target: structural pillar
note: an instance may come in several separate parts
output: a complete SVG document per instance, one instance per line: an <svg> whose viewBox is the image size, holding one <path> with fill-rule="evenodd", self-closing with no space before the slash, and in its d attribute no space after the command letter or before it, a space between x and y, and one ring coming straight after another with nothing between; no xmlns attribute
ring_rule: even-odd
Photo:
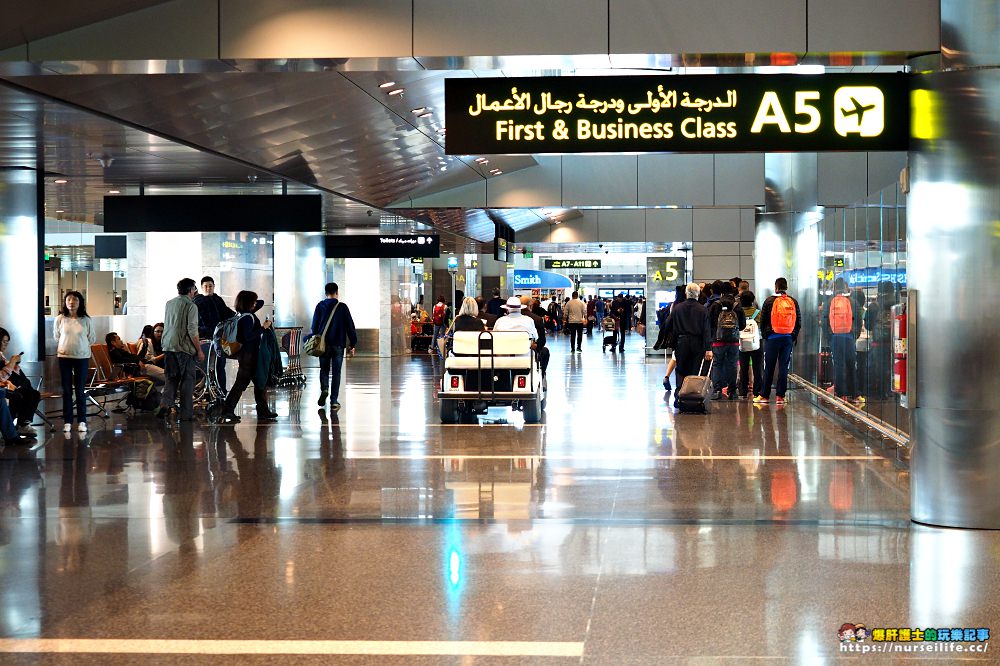
<svg viewBox="0 0 1000 666"><path fill-rule="evenodd" d="M36 181L37 172L29 169L0 171L0 293L4 294L3 325L11 335L11 346L8 350L8 356L22 351L26 353L25 361L38 361L44 358L44 345L39 333L42 326L42 289L37 288L44 236L40 240L36 189L42 185ZM57 309L59 304L52 304Z"/></svg>
<svg viewBox="0 0 1000 666"><path fill-rule="evenodd" d="M988 305L991 288L1000 278L1000 163L1000 51L990 27L998 24L1000 9L992 0L945 0L942 4L942 60L936 71L916 75L912 85L911 187L907 203L907 287L916 292L917 312L910 354L916 354L916 373L907 380L916 383L916 395L912 397L911 516L915 521L939 526L1000 529L1000 446L996 446L1000 425L1000 373L1000 348L994 343L1000 324L1000 311Z"/></svg>

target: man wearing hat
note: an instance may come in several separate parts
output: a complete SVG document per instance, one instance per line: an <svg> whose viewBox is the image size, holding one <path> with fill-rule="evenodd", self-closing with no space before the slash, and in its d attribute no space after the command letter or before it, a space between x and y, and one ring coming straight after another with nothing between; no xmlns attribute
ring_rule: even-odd
<svg viewBox="0 0 1000 666"><path fill-rule="evenodd" d="M510 296L503 307L507 311L506 315L498 318L493 328L494 331L523 331L527 333L532 341L536 341L538 337L534 320L522 314L523 305L518 296Z"/></svg>

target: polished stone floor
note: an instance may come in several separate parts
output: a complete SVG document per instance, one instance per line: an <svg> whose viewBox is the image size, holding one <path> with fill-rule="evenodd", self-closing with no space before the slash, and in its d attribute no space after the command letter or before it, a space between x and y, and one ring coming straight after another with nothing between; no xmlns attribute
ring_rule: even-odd
<svg viewBox="0 0 1000 666"><path fill-rule="evenodd" d="M677 415L663 398L663 359L646 359L633 335L625 355L602 354L596 335L579 354L569 354L566 340L555 340L544 423L532 426L506 408L460 425L440 425L434 393L439 364L432 356L347 360L339 414L318 410L315 375L305 389L273 391L279 423L256 426L250 404L236 428L186 423L169 429L149 416L97 418L86 436L55 434L31 449L6 448L0 456L0 663L427 663L755 663L762 660L819 663L862 654L842 652L836 633L845 621L873 628L992 627L1000 617L1000 534L934 529L908 523L908 476L892 452L854 437L795 390L784 408L725 401L708 416ZM953 660L959 655L938 652L904 656ZM961 657L989 661L989 652Z"/></svg>

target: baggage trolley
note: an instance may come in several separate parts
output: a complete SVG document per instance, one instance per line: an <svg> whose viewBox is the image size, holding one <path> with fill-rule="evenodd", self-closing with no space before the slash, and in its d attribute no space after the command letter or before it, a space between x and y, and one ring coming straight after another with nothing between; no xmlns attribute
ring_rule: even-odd
<svg viewBox="0 0 1000 666"><path fill-rule="evenodd" d="M306 385L306 380L301 363L301 358L303 335L303 327L284 327L275 329L275 333L279 341L280 350L286 354L285 370L277 383L277 387L302 387Z"/></svg>

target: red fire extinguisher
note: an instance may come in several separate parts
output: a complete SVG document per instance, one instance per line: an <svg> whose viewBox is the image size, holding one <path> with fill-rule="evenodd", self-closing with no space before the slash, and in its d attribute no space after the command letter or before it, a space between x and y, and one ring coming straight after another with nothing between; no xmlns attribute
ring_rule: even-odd
<svg viewBox="0 0 1000 666"><path fill-rule="evenodd" d="M892 320L892 339L893 369L892 392L904 395L907 391L907 376L906 372L907 358L907 324L906 303L900 303L891 307Z"/></svg>

